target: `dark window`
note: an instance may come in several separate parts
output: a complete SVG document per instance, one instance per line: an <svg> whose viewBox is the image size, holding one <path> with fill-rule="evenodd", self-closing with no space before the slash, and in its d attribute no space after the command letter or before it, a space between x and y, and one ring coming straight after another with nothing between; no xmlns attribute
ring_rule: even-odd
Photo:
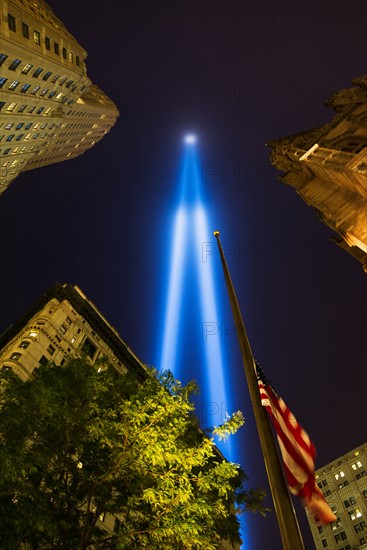
<svg viewBox="0 0 367 550"><path fill-rule="evenodd" d="M6 103L7 102L1 101L0 102L0 111L2 108Z"/></svg>
<svg viewBox="0 0 367 550"><path fill-rule="evenodd" d="M56 350L56 348L51 344L50 344L47 349L47 352L51 355L53 355Z"/></svg>
<svg viewBox="0 0 367 550"><path fill-rule="evenodd" d="M26 110L27 104L23 104L19 107L18 112L24 112L25 108Z"/></svg>
<svg viewBox="0 0 367 550"><path fill-rule="evenodd" d="M49 77L50 77L52 73L51 71L48 71L44 74L43 79L45 81L47 81Z"/></svg>
<svg viewBox="0 0 367 550"><path fill-rule="evenodd" d="M28 123L25 127L26 130L30 129L32 125L32 123Z"/></svg>
<svg viewBox="0 0 367 550"><path fill-rule="evenodd" d="M15 134L13 134L9 135L6 139L6 141L11 141L13 138Z"/></svg>
<svg viewBox="0 0 367 550"><path fill-rule="evenodd" d="M65 319L67 323L67 324L71 325L72 321L69 317L65 317L67 318Z"/></svg>
<svg viewBox="0 0 367 550"><path fill-rule="evenodd" d="M33 73L33 77L37 78L40 75L43 70L43 68L39 68L41 67L37 68L35 72Z"/></svg>
<svg viewBox="0 0 367 550"><path fill-rule="evenodd" d="M5 366L2 366L1 371L4 372L9 372L13 370L11 366L7 365L3 365Z"/></svg>
<svg viewBox="0 0 367 550"><path fill-rule="evenodd" d="M78 67L80 65L80 61L79 56L76 56L76 63Z"/></svg>
<svg viewBox="0 0 367 550"><path fill-rule="evenodd" d="M366 471L364 471L360 472L360 473L356 475L356 479L358 480L359 479L362 477L366 476Z"/></svg>
<svg viewBox="0 0 367 550"><path fill-rule="evenodd" d="M60 331L63 335L64 334L66 333L67 329L67 327L63 324L62 326L61 324Z"/></svg>
<svg viewBox="0 0 367 550"><path fill-rule="evenodd" d="M0 53L0 66L2 65L7 58L8 56L6 54L2 53Z"/></svg>
<svg viewBox="0 0 367 550"><path fill-rule="evenodd" d="M37 110L37 114L41 114L44 109L43 105L42 107L41 107Z"/></svg>
<svg viewBox="0 0 367 550"><path fill-rule="evenodd" d="M18 59L14 59L10 65L9 68L9 70L16 70L16 69L19 65L21 62L22 61Z"/></svg>
<svg viewBox="0 0 367 550"><path fill-rule="evenodd" d="M21 89L20 91L23 93L27 92L28 88L29 89L31 85L28 83L26 84L24 84Z"/></svg>
<svg viewBox="0 0 367 550"><path fill-rule="evenodd" d="M52 78L51 82L54 83L57 81L60 76L61 75L56 75Z"/></svg>
<svg viewBox="0 0 367 550"><path fill-rule="evenodd" d="M367 498L367 490L363 490L362 493L365 498Z"/></svg>
<svg viewBox="0 0 367 550"><path fill-rule="evenodd" d="M46 356L42 355L39 361L39 364L43 366L46 366L49 362L48 358Z"/></svg>
<svg viewBox="0 0 367 550"><path fill-rule="evenodd" d="M323 528L320 524L318 527L318 532L320 535L323 531Z"/></svg>
<svg viewBox="0 0 367 550"><path fill-rule="evenodd" d="M25 349L29 347L28 346L30 345L30 342L26 341L22 341L20 345L19 344L19 348Z"/></svg>
<svg viewBox="0 0 367 550"><path fill-rule="evenodd" d="M16 139L18 141L19 141L23 138L24 134L19 134Z"/></svg>
<svg viewBox="0 0 367 550"><path fill-rule="evenodd" d="M49 97L50 98L52 98L56 93L56 91L54 90L50 92Z"/></svg>
<svg viewBox="0 0 367 550"><path fill-rule="evenodd" d="M59 54L59 44L55 42L54 45L54 52L55 54Z"/></svg>
<svg viewBox="0 0 367 550"><path fill-rule="evenodd" d="M0 87L1 89L6 82L7 80L7 78L3 77L0 77Z"/></svg>
<svg viewBox="0 0 367 550"><path fill-rule="evenodd" d="M16 130L19 130L23 127L24 123L20 123L16 126Z"/></svg>
<svg viewBox="0 0 367 550"><path fill-rule="evenodd" d="M22 26L22 31L23 37L27 38L28 40L29 38L29 26L25 23L23 21Z"/></svg>
<svg viewBox="0 0 367 550"><path fill-rule="evenodd" d="M97 348L89 338L86 338L83 344L82 349L82 353L84 353L93 360L93 356L94 357L97 350Z"/></svg>
<svg viewBox="0 0 367 550"><path fill-rule="evenodd" d="M67 59L67 52L65 47L63 47L62 50L62 55L64 59Z"/></svg>
<svg viewBox="0 0 367 550"><path fill-rule="evenodd" d="M46 36L45 39L45 46L47 50L50 50L50 38Z"/></svg>
<svg viewBox="0 0 367 550"><path fill-rule="evenodd" d="M8 25L10 30L14 32L16 32L16 21L15 17L10 14L8 14Z"/></svg>
<svg viewBox="0 0 367 550"><path fill-rule="evenodd" d="M322 542L321 540L323 547L324 548L325 548L329 545L328 544L326 539L322 539Z"/></svg>
<svg viewBox="0 0 367 550"><path fill-rule="evenodd" d="M66 88L70 88L70 87L73 82L73 80L69 80L67 84L66 83Z"/></svg>
<svg viewBox="0 0 367 550"><path fill-rule="evenodd" d="M31 94L35 95L40 88L40 86L35 86L31 93Z"/></svg>

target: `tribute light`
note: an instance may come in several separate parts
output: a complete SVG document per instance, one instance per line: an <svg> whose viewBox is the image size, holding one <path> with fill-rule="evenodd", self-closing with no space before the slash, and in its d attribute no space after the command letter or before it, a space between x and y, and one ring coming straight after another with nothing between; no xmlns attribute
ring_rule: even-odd
<svg viewBox="0 0 367 550"><path fill-rule="evenodd" d="M184 139L185 143L189 144L191 145L196 143L196 136L193 134L187 134Z"/></svg>

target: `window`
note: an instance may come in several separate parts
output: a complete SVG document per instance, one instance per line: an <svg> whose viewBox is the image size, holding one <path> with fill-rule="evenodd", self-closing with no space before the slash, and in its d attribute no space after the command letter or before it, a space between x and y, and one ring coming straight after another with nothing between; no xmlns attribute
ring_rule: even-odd
<svg viewBox="0 0 367 550"><path fill-rule="evenodd" d="M56 348L51 344L50 344L47 349L47 352L51 355L53 355L56 350Z"/></svg>
<svg viewBox="0 0 367 550"><path fill-rule="evenodd" d="M11 366L7 365L3 365L5 366L2 366L1 371L4 372L9 372L13 370Z"/></svg>
<svg viewBox="0 0 367 550"><path fill-rule="evenodd" d="M67 328L63 323L60 328L60 332L63 334L65 334L67 330Z"/></svg>
<svg viewBox="0 0 367 550"><path fill-rule="evenodd" d="M29 26L25 23L23 21L22 26L22 35L27 39L29 39Z"/></svg>
<svg viewBox="0 0 367 550"><path fill-rule="evenodd" d="M33 66L33 64L31 64L27 63L22 70L23 75L24 74L28 74L30 70Z"/></svg>
<svg viewBox="0 0 367 550"><path fill-rule="evenodd" d="M345 531L341 531L341 532L335 535L334 536L336 542L340 542L342 540L346 540L347 538Z"/></svg>
<svg viewBox="0 0 367 550"><path fill-rule="evenodd" d="M357 480L361 478L366 476L366 471L363 470L363 471L359 473L355 476Z"/></svg>
<svg viewBox="0 0 367 550"><path fill-rule="evenodd" d="M62 55L64 59L67 59L67 52L65 47L63 47L62 50Z"/></svg>
<svg viewBox="0 0 367 550"><path fill-rule="evenodd" d="M328 490L323 493L325 497L330 495L331 494L331 490Z"/></svg>
<svg viewBox="0 0 367 550"><path fill-rule="evenodd" d="M33 77L36 78L40 75L43 70L43 68L39 68L41 67L37 68L35 72L33 73Z"/></svg>
<svg viewBox="0 0 367 550"><path fill-rule="evenodd" d="M95 355L97 350L97 348L92 341L88 338L86 338L83 344L82 348L82 352L92 359Z"/></svg>
<svg viewBox="0 0 367 550"><path fill-rule="evenodd" d="M58 55L59 53L59 44L55 42L54 45L54 53Z"/></svg>
<svg viewBox="0 0 367 550"><path fill-rule="evenodd" d="M362 513L361 513L359 508L356 508L348 512L349 515L351 520L354 521L356 519L357 519L362 516Z"/></svg>
<svg viewBox="0 0 367 550"><path fill-rule="evenodd" d="M46 356L42 355L39 361L39 364L42 366L46 366L49 362L49 361Z"/></svg>
<svg viewBox="0 0 367 550"><path fill-rule="evenodd" d="M14 352L11 356L10 359L17 361L21 356L22 354L18 352Z"/></svg>
<svg viewBox="0 0 367 550"><path fill-rule="evenodd" d="M50 98L52 98L56 93L56 91L54 90L50 92L49 97Z"/></svg>
<svg viewBox="0 0 367 550"><path fill-rule="evenodd" d="M22 341L20 345L19 344L19 348L25 349L29 347L30 343L29 341Z"/></svg>
<svg viewBox="0 0 367 550"><path fill-rule="evenodd" d="M31 94L35 95L38 91L40 88L40 86L38 85L36 86L35 86L33 90L32 89ZM35 109L35 106L34 107Z"/></svg>
<svg viewBox="0 0 367 550"><path fill-rule="evenodd" d="M357 533L361 532L366 529L366 525L365 521L363 521L354 525L355 532Z"/></svg>
<svg viewBox="0 0 367 550"><path fill-rule="evenodd" d="M317 486L318 485L321 490L322 487L326 487L324 486L328 485L328 483L326 479L323 480L319 482L318 482Z"/></svg>
<svg viewBox="0 0 367 550"><path fill-rule="evenodd" d="M24 134L19 134L16 139L18 141L19 141L23 138ZM23 150L20 151L23 152Z"/></svg>
<svg viewBox="0 0 367 550"><path fill-rule="evenodd" d="M59 79L60 75L56 75L52 78L51 82L53 83L57 83L55 82Z"/></svg>
<svg viewBox="0 0 367 550"><path fill-rule="evenodd" d="M73 52L69 52L69 60L72 64L74 60L74 56Z"/></svg>
<svg viewBox="0 0 367 550"><path fill-rule="evenodd" d="M348 485L349 483L346 479L345 481L339 484L338 483L338 487L339 489L343 488L343 487Z"/></svg>
<svg viewBox="0 0 367 550"><path fill-rule="evenodd" d="M8 106L7 110L8 112L12 112L15 108L17 104L18 103L12 103Z"/></svg>
<svg viewBox="0 0 367 550"><path fill-rule="evenodd" d="M26 83L28 84L24 84L21 89L21 91L20 89L21 93L23 93L27 92L31 85L32 84Z"/></svg>
<svg viewBox="0 0 367 550"><path fill-rule="evenodd" d="M13 70L15 71L21 62L22 61L18 59L14 59L10 65L9 68L9 70Z"/></svg>
<svg viewBox="0 0 367 550"><path fill-rule="evenodd" d="M76 56L76 63L78 67L80 65L80 61L79 56Z"/></svg>
<svg viewBox="0 0 367 550"><path fill-rule="evenodd" d="M340 472L334 475L335 479L338 480L340 479L338 478L342 478L345 477L345 474L343 470L340 471Z"/></svg>
<svg viewBox="0 0 367 550"><path fill-rule="evenodd" d="M330 524L333 531L334 530L335 530L342 525L341 521L339 517L337 517L335 521Z"/></svg>
<svg viewBox="0 0 367 550"><path fill-rule="evenodd" d="M26 110L27 104L24 104L20 105L20 106L18 110L18 112L24 112L25 108Z"/></svg>
<svg viewBox="0 0 367 550"><path fill-rule="evenodd" d="M1 101L0 102L0 111L2 108L6 103L7 102Z"/></svg>
<svg viewBox="0 0 367 550"><path fill-rule="evenodd" d="M2 88L5 83L6 83L8 79L4 77L0 77L0 88Z"/></svg>
<svg viewBox="0 0 367 550"><path fill-rule="evenodd" d="M320 524L318 527L318 532L320 535L323 531L323 528Z"/></svg>
<svg viewBox="0 0 367 550"><path fill-rule="evenodd" d="M324 549L325 548L329 545L328 544L326 539L322 539L321 541Z"/></svg>
<svg viewBox="0 0 367 550"><path fill-rule="evenodd" d="M8 89L11 90L15 90L19 84L21 82L20 81L16 81L16 80L14 81L10 84Z"/></svg>
<svg viewBox="0 0 367 550"><path fill-rule="evenodd" d="M46 36L45 39L45 46L47 50L50 50L50 38Z"/></svg>
<svg viewBox="0 0 367 550"><path fill-rule="evenodd" d="M45 80L46 82L52 73L51 71L48 71L44 74L43 78L44 82Z"/></svg>
<svg viewBox="0 0 367 550"><path fill-rule="evenodd" d="M37 114L41 114L44 109L44 106L42 106L40 107L39 108L37 111Z"/></svg>
<svg viewBox="0 0 367 550"><path fill-rule="evenodd" d="M10 31L16 32L16 21L15 17L10 14L8 14L8 26Z"/></svg>
<svg viewBox="0 0 367 550"><path fill-rule="evenodd" d="M367 542L365 537L363 537L359 539L360 544L365 544Z"/></svg>
<svg viewBox="0 0 367 550"><path fill-rule="evenodd" d="M24 124L25 123L20 123L16 126L16 130L20 130Z"/></svg>
<svg viewBox="0 0 367 550"><path fill-rule="evenodd" d="M344 502L344 506L347 508L352 505L355 504L356 504L356 500L354 496L351 496L349 500L345 500Z"/></svg>
<svg viewBox="0 0 367 550"><path fill-rule="evenodd" d="M66 320L67 324L71 325L72 321L69 317L66 317L65 322Z"/></svg>
<svg viewBox="0 0 367 550"><path fill-rule="evenodd" d="M70 88L70 87L73 82L73 80L69 80L66 85L66 88Z"/></svg>
<svg viewBox="0 0 367 550"><path fill-rule="evenodd" d="M6 54L2 53L0 53L0 66L2 65L7 58L8 56Z"/></svg>
<svg viewBox="0 0 367 550"><path fill-rule="evenodd" d="M36 30L35 29L33 34L34 42L38 45L42 44L41 43L41 39L40 32Z"/></svg>
<svg viewBox="0 0 367 550"><path fill-rule="evenodd" d="M367 498L367 490L363 490L362 493L365 498Z"/></svg>
<svg viewBox="0 0 367 550"><path fill-rule="evenodd" d="M32 123L28 123L25 127L26 130L30 129L32 127Z"/></svg>

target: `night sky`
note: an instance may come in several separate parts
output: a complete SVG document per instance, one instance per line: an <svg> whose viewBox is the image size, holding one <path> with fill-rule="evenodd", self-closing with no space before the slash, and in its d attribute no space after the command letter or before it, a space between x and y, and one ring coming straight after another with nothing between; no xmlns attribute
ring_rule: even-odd
<svg viewBox="0 0 367 550"><path fill-rule="evenodd" d="M77 159L21 174L0 198L0 254L2 269L0 332L19 317L55 281L78 284L144 362L155 366L160 353L173 220L178 201L178 179L183 136L188 130L197 133L203 187L212 231L218 228L254 354L272 382L317 445L317 468L366 441L366 277L358 261L329 241L332 232L292 189L278 180L265 142L326 124L334 114L324 103L335 91L352 86L351 80L365 72L366 30L366 3L358 0L313 2L277 1L125 1L49 0L48 4L88 53L87 74L116 104L121 114L116 124L101 142ZM217 253L210 258L216 273L217 294L222 313L220 335L226 353L233 398L248 420L238 436L242 464L253 484L267 485L237 341L224 331L235 330ZM274 511L267 518L247 517L249 545L253 550L278 550L281 544ZM181 332L187 354L187 379L199 377L203 324L211 319L194 320L189 331ZM296 509L307 548L314 548L303 509L295 502Z"/></svg>

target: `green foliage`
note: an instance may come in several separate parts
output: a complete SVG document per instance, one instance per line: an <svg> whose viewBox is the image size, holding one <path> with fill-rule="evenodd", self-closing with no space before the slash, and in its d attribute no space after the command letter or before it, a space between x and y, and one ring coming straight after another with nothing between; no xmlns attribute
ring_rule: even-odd
<svg viewBox="0 0 367 550"><path fill-rule="evenodd" d="M183 387L168 371L159 376L152 370L143 384L136 382L129 374L122 376L107 364L93 366L83 359L71 359L62 367L54 365L41 366L26 383L9 372L0 374L0 547L8 550L29 549L36 550L132 549L145 548L161 550L188 548L210 550L220 547L220 539L239 542L237 512L250 510L264 512L261 502L265 495L260 491L244 490L245 475L236 464L225 461L215 448L213 440L205 436L197 426L190 397L195 388L193 382ZM237 413L213 433L223 436L234 433L243 422L242 414ZM118 530L113 529L114 515L118 515L120 521ZM100 519L103 514L106 519L104 529Z"/></svg>

